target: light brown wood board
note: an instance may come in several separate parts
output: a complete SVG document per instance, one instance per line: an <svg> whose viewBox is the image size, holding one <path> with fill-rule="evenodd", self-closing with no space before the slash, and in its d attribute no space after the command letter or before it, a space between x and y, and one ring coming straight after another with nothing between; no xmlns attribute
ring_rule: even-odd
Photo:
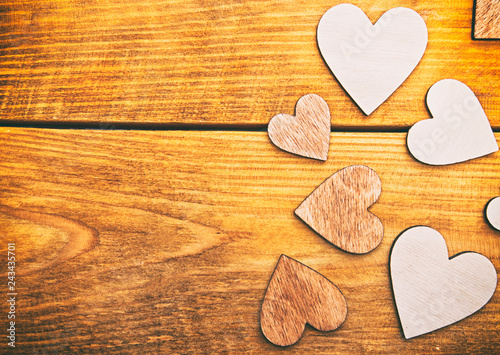
<svg viewBox="0 0 500 355"><path fill-rule="evenodd" d="M477 39L500 39L500 0L475 0L475 12L474 37Z"/></svg>
<svg viewBox="0 0 500 355"><path fill-rule="evenodd" d="M263 0L247 1L145 0L73 1L49 0L45 1L7 1L0 12L0 71L2 75L0 90L0 120L13 122L82 123L108 128L121 124L233 126L263 127L278 113L293 114L293 108L300 97L309 93L316 93L324 98L332 111L333 128L396 129L408 128L416 122L430 117L425 105L425 95L430 86L441 79L454 78L470 86L479 99L493 127L500 128L500 43L496 41L472 41L473 0L443 1L382 0L376 1L361 0L353 2L374 22L388 10L395 7L408 7L418 12L426 22L429 32L429 42L421 63L397 91L370 116L366 117L340 86L321 57L316 40L316 29L322 15L330 8L345 1L285 1Z"/></svg>
<svg viewBox="0 0 500 355"><path fill-rule="evenodd" d="M389 276L389 253L396 236L412 225L428 225L444 234L450 255L471 250L487 256L500 271L500 233L489 226L484 217L484 205L500 191L500 157L498 153L457 165L436 167L420 164L407 153L405 133L332 133L328 162L321 162L290 155L273 146L265 132L103 131L0 128L0 206L0 260L5 260L7 242L15 242L19 260L18 271L27 270L18 279L19 334L17 346L21 353L46 352L120 353L276 353L283 350L266 341L260 330L259 311L277 259L283 253L304 263L334 282L345 295L349 311L346 321L335 332L321 333L308 327L300 341L286 350L290 353L422 353L496 353L500 348L500 297L498 291L483 309L463 321L427 335L408 340L403 338L394 304ZM353 255L337 249L301 222L292 212L310 192L335 171L357 163L373 168L382 180L382 195L370 210L383 221L385 233L380 247L365 255ZM6 308L1 308L0 319L5 319ZM0 270L3 276L7 263L1 263ZM70 244L74 238L85 243Z"/></svg>

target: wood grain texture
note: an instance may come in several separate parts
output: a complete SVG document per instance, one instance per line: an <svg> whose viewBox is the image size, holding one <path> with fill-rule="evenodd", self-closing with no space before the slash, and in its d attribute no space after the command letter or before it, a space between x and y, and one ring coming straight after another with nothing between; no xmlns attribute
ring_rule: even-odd
<svg viewBox="0 0 500 355"><path fill-rule="evenodd" d="M353 165L342 169L328 178L311 193L299 206L294 213L320 235L333 244L341 249L351 253L360 254L370 252L381 243L384 233L384 228L379 218L368 210L378 199L382 191L382 183L376 172L367 166Z"/></svg>
<svg viewBox="0 0 500 355"><path fill-rule="evenodd" d="M78 256L93 249L99 243L98 234L96 231L75 221L52 214L37 213L15 209L0 205L0 213L6 218L12 228L13 233L22 233L23 229L22 224L33 224L39 226L40 230L44 232L49 231L64 231L62 235L52 241L56 245L61 245L60 249L54 257L52 252L47 253L46 249L40 249L44 252L39 255L33 255L39 260L44 261L35 264L31 267L24 267L16 273L21 276L37 273L42 270L56 267L61 263ZM32 238L37 236L30 235L26 238Z"/></svg>
<svg viewBox="0 0 500 355"><path fill-rule="evenodd" d="M471 34L473 1L393 0L376 1L361 0L353 2L374 22L389 9L402 6L413 9L421 15L428 26L429 42L423 58L412 74L386 102L367 118L341 88L322 59L316 42L316 29L322 15L331 7L344 1L290 1L258 0L242 2L238 0L219 1L211 0L111 0L105 1L79 0L70 1L49 0L45 1L8 1L3 3L0 12L0 81L0 119L5 121L56 122L78 122L93 123L108 128L119 123L180 125L184 124L254 126L264 127L277 112L288 112L300 96L313 92L324 98L332 110L333 127L406 128L428 116L425 104L425 92L438 80L451 77L469 85L479 98L493 127L500 128L500 43L493 41L472 41Z"/></svg>
<svg viewBox="0 0 500 355"><path fill-rule="evenodd" d="M475 0L475 13L474 36L477 39L500 39L500 0Z"/></svg>
<svg viewBox="0 0 500 355"><path fill-rule="evenodd" d="M331 127L330 122L330 111L325 101L319 96L315 94L309 94L300 98L297 103L294 116L286 114L278 114L271 119L268 126L268 134L272 142L278 147L288 152L306 157L326 161L328 156Z"/></svg>
<svg viewBox="0 0 500 355"><path fill-rule="evenodd" d="M98 245L77 256L18 279L18 353L27 353L167 353L277 353L280 349L267 341L260 331L259 310L278 257L283 254L297 259L336 283L349 304L349 316L340 328L328 334L307 329L300 342L286 350L292 353L474 353L496 353L500 348L500 299L498 291L483 309L459 323L415 339L405 340L396 315L389 277L389 253L395 237L412 225L429 225L446 235L450 255L466 250L484 254L500 270L500 234L484 222L484 205L500 191L500 157L497 153L455 166L435 167L419 164L407 153L404 134L332 133L329 161L319 162L287 154L271 144L265 132L182 132L55 130L0 128L0 204L6 209L57 216L98 232ZM353 255L338 250L294 216L293 211L315 187L334 172L356 163L372 167L382 179L383 193L371 210L383 221L385 236L379 247L369 254ZM5 260L7 242L15 242L18 255L18 272L57 259L69 241L68 225L50 226L36 219L23 219L1 212L0 259ZM5 294L5 263L0 263L0 291ZM6 319L5 308L1 308L0 319Z"/></svg>
<svg viewBox="0 0 500 355"><path fill-rule="evenodd" d="M306 323L321 331L332 331L336 329L345 321L347 314L347 306L345 298L340 290L330 280L303 264L282 254L279 260L268 286L263 302L260 314L260 323L262 331L266 338L274 344L282 346L289 346L298 342L304 331Z"/></svg>
<svg viewBox="0 0 500 355"><path fill-rule="evenodd" d="M414 226L405 231L397 238L391 251L390 262L391 281L398 313L405 337L408 339L428 333L462 320L481 309L492 298L497 286L497 271L487 257L475 252L464 251L457 255L449 256L445 238L436 230L426 226Z"/></svg>

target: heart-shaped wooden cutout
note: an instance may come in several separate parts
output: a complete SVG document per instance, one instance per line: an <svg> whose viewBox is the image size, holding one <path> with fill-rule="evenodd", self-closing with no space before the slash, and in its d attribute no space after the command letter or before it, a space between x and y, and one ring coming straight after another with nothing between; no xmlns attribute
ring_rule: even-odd
<svg viewBox="0 0 500 355"><path fill-rule="evenodd" d="M485 210L486 217L491 226L496 229L500 231L500 197L496 197L492 199L491 199L486 206L486 212Z"/></svg>
<svg viewBox="0 0 500 355"><path fill-rule="evenodd" d="M383 225L378 218L367 209L377 201L381 193L381 180L375 171L368 167L359 165L354 165L343 169L334 174L327 179L310 194L295 211L295 214L320 235L336 246L348 252L359 254L369 252L379 245L383 237Z"/></svg>
<svg viewBox="0 0 500 355"><path fill-rule="evenodd" d="M415 68L421 59L426 49L428 37L427 27L421 16L413 10L401 7L392 9L383 14L374 26L361 9L351 4L341 4L330 9L322 16L317 29L317 36L318 46L325 61L332 72L346 91L366 115L370 114L379 106L402 84Z"/></svg>
<svg viewBox="0 0 500 355"><path fill-rule="evenodd" d="M288 346L297 342L303 334L306 323L321 331L331 331L336 329L345 321L347 314L347 306L346 301L342 293L333 283L317 272L295 260L282 254L279 260L270 282L261 308L260 321L262 332L269 341L279 346Z"/></svg>
<svg viewBox="0 0 500 355"><path fill-rule="evenodd" d="M460 81L449 79L444 79L434 84L429 90L427 96L427 105L434 118L421 121L412 126L407 135L407 144L410 152L418 161L431 165L445 165L457 163L480 157L498 151L498 146L487 117L478 99L469 87Z"/></svg>
<svg viewBox="0 0 500 355"><path fill-rule="evenodd" d="M331 129L330 112L327 103L319 96L315 94L309 94L300 98L296 105L296 116L292 116L287 114L279 114L273 117L270 122L268 128L268 133L271 140L274 144L283 150L291 153L306 157L326 161L328 153Z"/></svg>
<svg viewBox="0 0 500 355"><path fill-rule="evenodd" d="M416 226L405 231L396 240L391 251L390 262L390 270L395 301L405 338L409 339L449 325L466 318L480 309L490 300L495 291L497 283L497 274L495 268L488 258L475 252L467 252L459 254L449 259L446 243L441 234L432 228L424 226Z"/></svg>

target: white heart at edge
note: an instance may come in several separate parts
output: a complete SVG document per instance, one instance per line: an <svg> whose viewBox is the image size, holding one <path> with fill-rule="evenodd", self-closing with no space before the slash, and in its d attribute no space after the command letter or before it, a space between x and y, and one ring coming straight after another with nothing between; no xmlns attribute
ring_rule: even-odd
<svg viewBox="0 0 500 355"><path fill-rule="evenodd" d="M390 270L394 296L403 331L406 339L418 336L452 324L469 316L483 307L491 298L496 290L497 280L497 274L495 268L489 259L482 255L474 252L461 253L449 259L445 240L439 232L429 227L423 226L417 226L404 231L395 242L390 255Z"/></svg>
<svg viewBox="0 0 500 355"><path fill-rule="evenodd" d="M495 152L499 149L488 119L479 101L471 89L460 81L452 79L445 79L436 83L429 89L426 100L428 108L434 118L420 121L411 127L407 136L407 144L410 152L418 161L431 165L445 165L457 163L473 159Z"/></svg>
<svg viewBox="0 0 500 355"><path fill-rule="evenodd" d="M318 46L325 61L339 82L366 115L370 114L379 106L400 86L416 67L425 52L428 38L427 27L421 16L413 10L404 7L394 8L383 14L374 26L361 9L351 4L341 4L331 8L323 15L318 25L317 32Z"/></svg>

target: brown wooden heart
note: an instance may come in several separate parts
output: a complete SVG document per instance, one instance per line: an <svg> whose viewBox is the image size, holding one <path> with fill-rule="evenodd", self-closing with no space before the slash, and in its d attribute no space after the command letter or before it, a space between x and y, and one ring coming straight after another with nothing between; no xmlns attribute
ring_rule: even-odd
<svg viewBox="0 0 500 355"><path fill-rule="evenodd" d="M359 254L366 253L377 247L383 239L383 226L378 217L368 211L369 207L376 202L381 193L381 180L375 171L368 167L359 165L355 165L343 169L334 174L326 180L309 195L295 211L296 215L323 237L336 246L348 252Z"/></svg>
<svg viewBox="0 0 500 355"><path fill-rule="evenodd" d="M285 151L305 157L326 161L328 153L331 128L330 113L327 103L319 96L315 94L309 94L300 98L296 106L296 116L292 116L287 114L279 114L273 117L269 123L268 129L268 133L271 140L275 145Z"/></svg>
<svg viewBox="0 0 500 355"><path fill-rule="evenodd" d="M331 331L336 329L345 321L347 314L347 306L346 301L342 293L333 283L317 272L295 260L282 254L279 260L270 282L261 308L260 321L262 332L269 341L279 346L288 346L297 342L302 335L306 323L321 331Z"/></svg>

